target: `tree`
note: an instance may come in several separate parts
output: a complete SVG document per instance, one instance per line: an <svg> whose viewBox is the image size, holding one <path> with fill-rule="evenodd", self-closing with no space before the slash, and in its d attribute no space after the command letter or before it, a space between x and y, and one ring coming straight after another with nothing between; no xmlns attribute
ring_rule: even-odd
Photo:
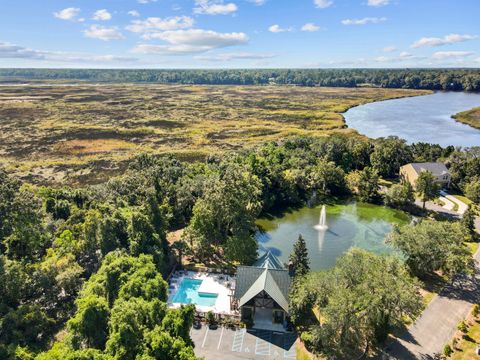
<svg viewBox="0 0 480 360"><path fill-rule="evenodd" d="M460 221L461 224L464 231L465 235L467 241L475 241L477 238L477 236L475 224L475 214L473 209L469 206L468 208L463 215Z"/></svg>
<svg viewBox="0 0 480 360"><path fill-rule="evenodd" d="M410 149L406 143L406 141L395 136L389 136L391 137L376 139L374 146L374 150L370 157L372 167L376 170L379 175L388 178L396 177L398 174L401 166L412 161L413 157Z"/></svg>
<svg viewBox="0 0 480 360"><path fill-rule="evenodd" d="M464 188L464 192L467 197L474 202L478 204L480 204L480 176L476 177L466 184Z"/></svg>
<svg viewBox="0 0 480 360"><path fill-rule="evenodd" d="M45 217L41 200L29 189L21 189L11 204L10 233L4 240L4 245L6 249L6 253L9 258L33 262L41 258L45 251L49 240L44 221Z"/></svg>
<svg viewBox="0 0 480 360"><path fill-rule="evenodd" d="M322 316L321 324L315 317L310 318L310 325L304 325L307 335L302 334L302 338L308 337L310 348L314 353L324 355L329 358L348 358L364 349L366 345L375 344L384 341L393 327L403 323L405 316L413 319L419 314L422 308L421 298L417 290L418 282L410 275L401 261L394 257L378 256L359 249L352 249L342 257L338 259L335 267L325 272L310 273L300 282L296 282L296 291L291 294L290 305L293 319L299 319L299 312L305 315L304 302L311 311L314 306Z"/></svg>
<svg viewBox="0 0 480 360"><path fill-rule="evenodd" d="M415 199L414 198L414 193L413 188L409 182L405 182L402 184L394 184L386 191L384 199L385 199L385 204L390 207L403 209L407 208L413 204Z"/></svg>
<svg viewBox="0 0 480 360"><path fill-rule="evenodd" d="M439 196L439 187L435 180L434 175L429 171L422 171L418 177L415 184L415 189L420 196L423 203L423 207L425 210L425 205L426 201L432 200Z"/></svg>
<svg viewBox="0 0 480 360"><path fill-rule="evenodd" d="M300 234L297 240L294 245L292 254L289 257L289 266L291 266L294 271L295 276L301 277L307 274L310 270L308 252L304 238Z"/></svg>
<svg viewBox="0 0 480 360"><path fill-rule="evenodd" d="M379 178L376 170L369 167L367 167L362 170L358 181L358 195L360 200L366 202L375 202L379 196L378 192L379 184L378 185Z"/></svg>
<svg viewBox="0 0 480 360"><path fill-rule="evenodd" d="M103 350L108 336L108 323L110 312L107 300L104 298L91 294L87 296L79 298L77 302L77 313L68 323L68 328L71 332L73 336L73 341L76 348L80 348L82 343L85 343L87 347Z"/></svg>
<svg viewBox="0 0 480 360"><path fill-rule="evenodd" d="M446 275L451 276L457 273L471 271L473 264L470 252L464 243L464 233L459 223L440 222L425 220L415 226L409 226L395 227L393 232L388 236L388 241L402 252L405 257L405 261L411 272L418 277L424 277L428 275L432 275L435 271L440 271Z"/></svg>

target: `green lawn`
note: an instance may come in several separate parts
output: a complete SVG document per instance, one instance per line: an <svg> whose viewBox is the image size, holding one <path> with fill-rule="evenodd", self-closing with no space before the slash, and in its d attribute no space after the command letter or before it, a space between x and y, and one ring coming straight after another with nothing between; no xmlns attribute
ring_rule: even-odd
<svg viewBox="0 0 480 360"><path fill-rule="evenodd" d="M473 202L471 200L464 196L460 195L453 195L453 196L467 205L471 205Z"/></svg>
<svg viewBox="0 0 480 360"><path fill-rule="evenodd" d="M475 354L476 342L480 342L480 324L478 319L473 326L469 328L468 335L467 339L463 339L457 346L457 349L452 356L451 359L456 360L467 360L476 359L479 357Z"/></svg>

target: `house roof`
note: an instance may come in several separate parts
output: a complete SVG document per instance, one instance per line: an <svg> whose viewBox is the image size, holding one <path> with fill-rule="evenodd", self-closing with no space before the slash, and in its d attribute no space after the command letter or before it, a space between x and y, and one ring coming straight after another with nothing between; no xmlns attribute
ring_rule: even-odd
<svg viewBox="0 0 480 360"><path fill-rule="evenodd" d="M283 265L277 257L270 252L272 251L268 251L258 259L253 265L255 267L267 268L276 269L284 269Z"/></svg>
<svg viewBox="0 0 480 360"><path fill-rule="evenodd" d="M258 260L255 264L256 266L238 266L237 271L234 297L239 300L239 306L242 306L261 292L264 291L286 311L288 311L288 296L291 283L291 278L288 271L284 269L280 261L272 253L267 253ZM278 265L281 268L273 268Z"/></svg>
<svg viewBox="0 0 480 360"><path fill-rule="evenodd" d="M448 170L444 164L439 162L430 162L426 163L412 163L410 164L415 171L419 174L422 172L426 171L430 171L433 175L438 176L449 174Z"/></svg>

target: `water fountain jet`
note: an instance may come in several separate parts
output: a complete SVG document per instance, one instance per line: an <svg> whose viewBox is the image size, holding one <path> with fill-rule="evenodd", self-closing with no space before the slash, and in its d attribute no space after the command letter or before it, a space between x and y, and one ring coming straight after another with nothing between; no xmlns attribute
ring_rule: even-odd
<svg viewBox="0 0 480 360"><path fill-rule="evenodd" d="M324 231L328 229L328 227L326 223L326 208L324 204L321 209L319 221L319 224L315 225L314 228L319 231Z"/></svg>

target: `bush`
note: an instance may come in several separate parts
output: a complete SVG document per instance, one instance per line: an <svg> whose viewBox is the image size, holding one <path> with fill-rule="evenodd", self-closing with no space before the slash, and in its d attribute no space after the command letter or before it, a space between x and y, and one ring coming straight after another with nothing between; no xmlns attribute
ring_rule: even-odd
<svg viewBox="0 0 480 360"><path fill-rule="evenodd" d="M477 317L479 313L479 305L477 304L476 303L473 307L472 311L472 315L475 317Z"/></svg>
<svg viewBox="0 0 480 360"><path fill-rule="evenodd" d="M449 357L453 352L452 348L448 344L444 346L443 353L445 356Z"/></svg>
<svg viewBox="0 0 480 360"><path fill-rule="evenodd" d="M464 321L461 321L458 326L457 329L463 333L464 333L464 334L468 332L468 328Z"/></svg>
<svg viewBox="0 0 480 360"><path fill-rule="evenodd" d="M205 317L206 321L208 324L212 324L215 323L215 317L213 313L214 312L208 311L210 312L207 312Z"/></svg>

